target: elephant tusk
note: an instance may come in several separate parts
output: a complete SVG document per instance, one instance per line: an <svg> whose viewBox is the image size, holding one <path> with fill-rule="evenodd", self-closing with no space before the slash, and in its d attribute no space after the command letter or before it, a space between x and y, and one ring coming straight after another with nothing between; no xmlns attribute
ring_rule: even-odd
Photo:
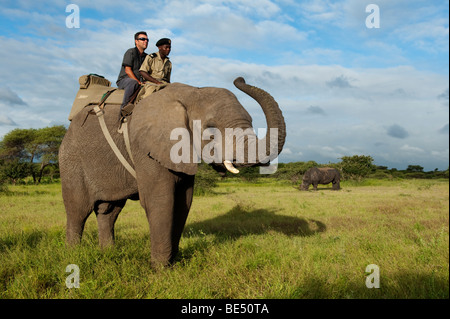
<svg viewBox="0 0 450 319"><path fill-rule="evenodd" d="M232 163L233 162L231 162L227 160L226 160L223 162L227 170L234 174L238 174L239 172L239 170L234 167Z"/></svg>

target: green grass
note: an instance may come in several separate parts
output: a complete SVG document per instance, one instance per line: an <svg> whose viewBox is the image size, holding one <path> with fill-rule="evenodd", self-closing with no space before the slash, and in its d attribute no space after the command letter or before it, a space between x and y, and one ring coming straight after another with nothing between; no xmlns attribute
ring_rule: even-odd
<svg viewBox="0 0 450 319"><path fill-rule="evenodd" d="M180 246L178 261L172 269L154 272L150 267L149 232L145 214L138 202L128 202L116 223L116 247L104 250L99 250L95 214L89 217L81 246L70 249L65 248L65 215L59 185L21 186L10 186L8 192L0 194L0 298L449 298L449 180L367 180L360 183L342 183L343 190L336 192L327 187L320 187L318 192L301 192L284 182L221 182L215 190L215 194L195 197ZM370 264L377 264L380 270L380 289L367 289L365 267ZM68 289L64 283L68 274L65 270L70 263L80 267L80 288Z"/></svg>

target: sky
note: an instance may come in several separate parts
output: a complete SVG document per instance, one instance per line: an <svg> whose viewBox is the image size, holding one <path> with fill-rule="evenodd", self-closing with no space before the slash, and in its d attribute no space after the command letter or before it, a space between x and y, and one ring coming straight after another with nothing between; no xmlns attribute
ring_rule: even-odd
<svg viewBox="0 0 450 319"><path fill-rule="evenodd" d="M210 86L226 88L233 92L252 116L254 129L266 127L264 116L257 103L234 87L232 83L237 76L245 77L247 83L264 89L278 101L286 122L287 138L278 162L315 161L322 164L339 162L342 156L371 155L375 164L404 170L408 165L420 165L427 171L436 169L446 170L449 164L449 0L278 0L242 0L128 1L98 0L62 1L0 0L0 138L15 128L38 128L55 125L69 125L67 118L79 87L78 78L84 74L95 73L103 75L115 85L125 50L134 46L133 33L143 30L148 33L150 41L147 53L157 52L156 41L164 36L172 39L171 59L173 66L171 80L199 87ZM79 20L71 20L76 14L71 3L79 9Z"/></svg>

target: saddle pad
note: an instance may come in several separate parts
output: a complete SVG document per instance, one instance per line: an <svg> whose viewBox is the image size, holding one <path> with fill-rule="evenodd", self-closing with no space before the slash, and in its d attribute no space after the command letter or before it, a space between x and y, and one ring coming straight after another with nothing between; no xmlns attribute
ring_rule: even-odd
<svg viewBox="0 0 450 319"><path fill-rule="evenodd" d="M70 122L76 114L89 105L98 104L101 100L104 94L114 88L102 85L91 84L86 88L80 88L76 96L70 113L68 118ZM106 100L105 104L117 104L121 105L123 100L124 90L120 89L116 89Z"/></svg>

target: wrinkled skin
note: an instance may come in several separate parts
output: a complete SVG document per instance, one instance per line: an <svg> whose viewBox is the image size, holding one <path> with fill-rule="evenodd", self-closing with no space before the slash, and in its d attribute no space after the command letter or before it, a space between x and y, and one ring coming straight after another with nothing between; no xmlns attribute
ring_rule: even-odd
<svg viewBox="0 0 450 319"><path fill-rule="evenodd" d="M96 116L86 114L93 107L87 107L74 117L60 148L59 156L63 198L67 217L66 239L68 244L72 245L80 242L86 220L93 210L97 216L100 246L107 246L114 243L114 224L127 199L139 200L146 213L150 228L151 250L151 263L153 267L167 266L173 262L178 250L179 243L191 205L197 163L174 163L170 157L171 148L180 140L170 140L171 131L176 128L184 128L188 130L192 139L193 120L201 120L202 131L209 127L219 128L225 138L224 128L252 128L252 120L250 116L231 92L225 89L215 88L198 88L178 83L174 83L144 99L137 104L128 122L131 148L136 174L136 180L121 164L106 141ZM272 157L266 151L265 156L249 163L246 156L245 162L236 166L251 166L260 165L275 158L281 151L284 143L286 132L283 116L275 100L267 93L255 87L247 85L241 77L234 82L237 87L255 99L261 106L266 116L268 132L273 128L278 129L278 144ZM105 109L105 121L114 140L124 157L131 163L125 147L123 136L117 132L119 107L106 104ZM226 172L225 165L221 162L211 164L219 172ZM245 139L244 148L253 147L254 140ZM261 141L267 147L273 147L266 135ZM202 148L206 144L211 141L202 141ZM231 160L236 163L235 157Z"/></svg>
<svg viewBox="0 0 450 319"><path fill-rule="evenodd" d="M318 184L327 184L332 183L332 190L340 190L340 173L337 169L325 167L326 168L318 168L314 167L306 171L303 176L302 183L300 186L300 190L306 191L312 183L314 191L317 191Z"/></svg>

